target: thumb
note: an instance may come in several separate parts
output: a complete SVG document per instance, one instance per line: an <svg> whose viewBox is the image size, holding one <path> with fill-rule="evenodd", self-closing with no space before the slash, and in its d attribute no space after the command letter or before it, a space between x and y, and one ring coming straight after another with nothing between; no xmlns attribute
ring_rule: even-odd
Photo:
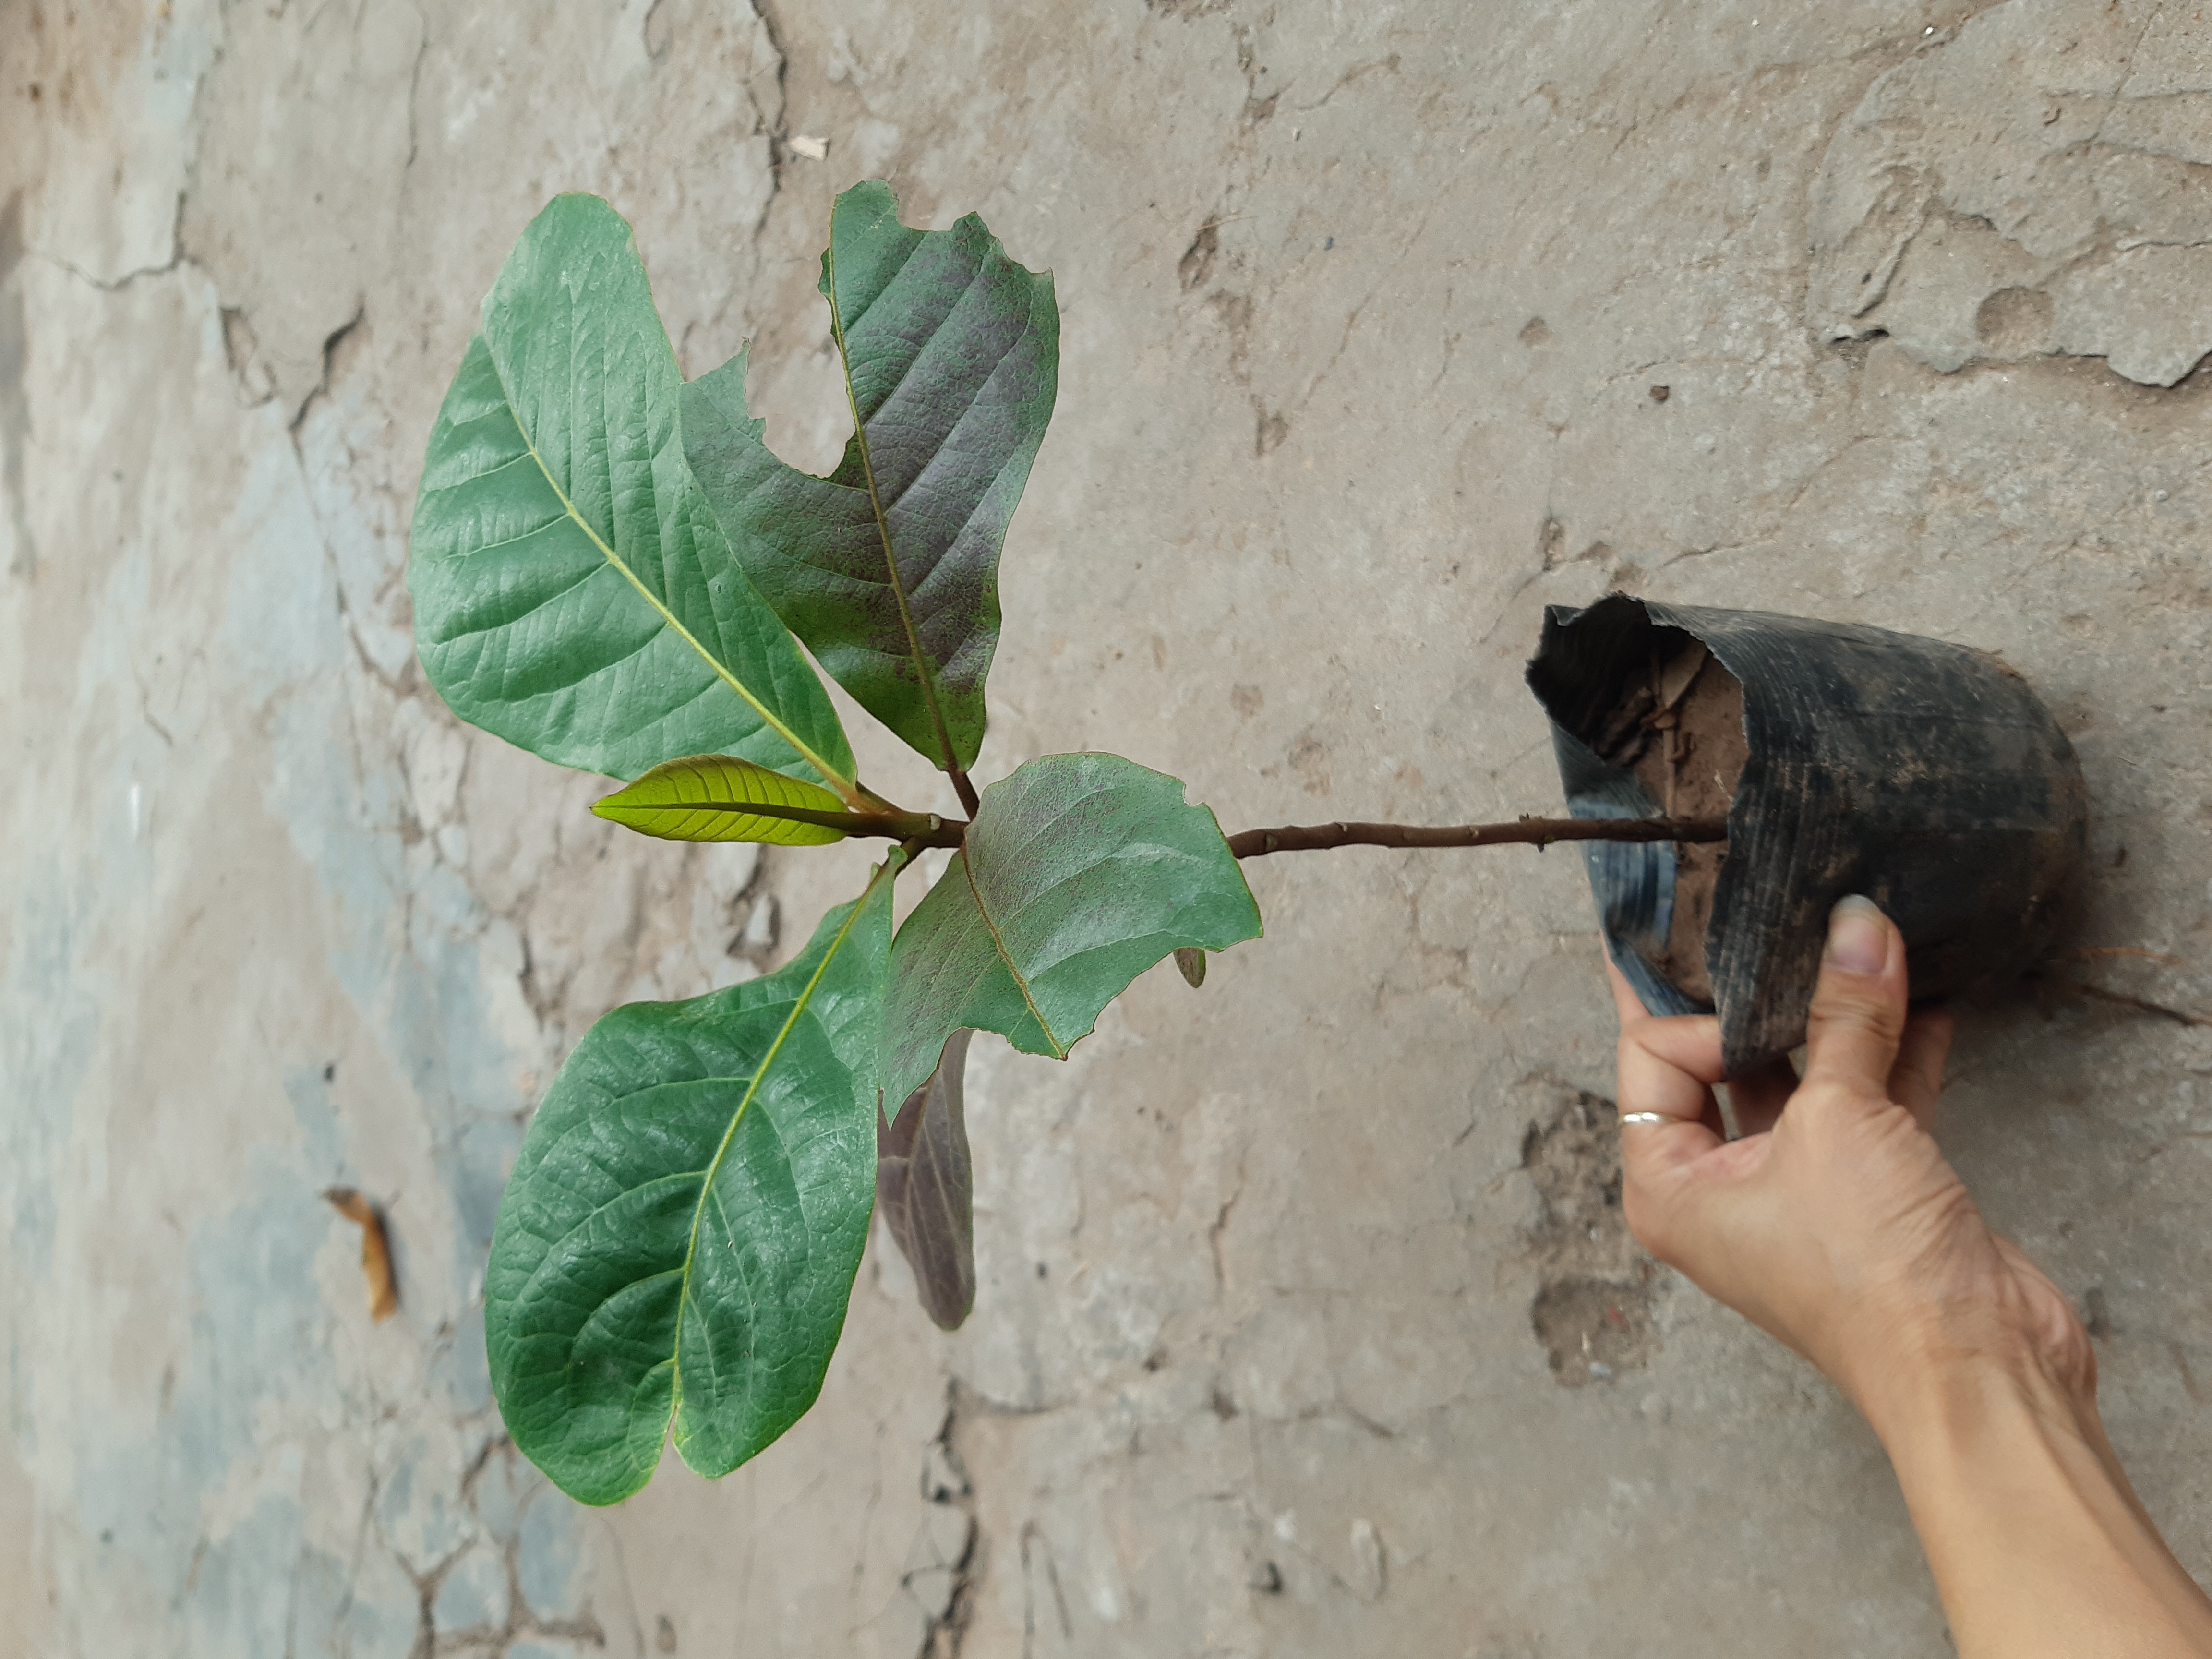
<svg viewBox="0 0 2212 1659"><path fill-rule="evenodd" d="M1832 912L1828 938L1808 1017L1807 1085L1833 1084L1879 1098L1885 1097L1905 1025L1908 997L1904 941L1895 927L1870 899L1853 895L1840 901Z"/></svg>

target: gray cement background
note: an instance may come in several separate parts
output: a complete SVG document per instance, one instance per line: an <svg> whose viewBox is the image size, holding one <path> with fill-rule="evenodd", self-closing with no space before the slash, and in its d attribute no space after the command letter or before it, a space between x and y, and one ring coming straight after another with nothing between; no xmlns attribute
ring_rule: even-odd
<svg viewBox="0 0 2212 1659"><path fill-rule="evenodd" d="M986 781L1040 752L1103 747L1182 775L1230 828L1347 815L1455 821L1547 808L1557 783L1521 669L1544 605L1627 590L1897 627L1998 649L2039 689L2078 743L2095 798L2094 890L2057 976L2182 1011L2212 1007L2211 565L2212 24L2186 0L733 0L471 8L378 0L0 0L0 1656L959 1655L1941 1655L1943 1624L1878 1445L1816 1375L1635 1253L1605 1199L1611 1033L1587 892L1571 855L1340 852L1256 866L1268 938L1219 959L1202 994L1156 970L1063 1066L978 1042L970 1077L981 1291L962 1334L929 1328L879 1234L820 1407L755 1466L711 1485L675 1465L617 1510L577 1510L506 1448L484 1381L478 1279L499 1187L532 1103L577 1035L618 1000L690 995L775 961L855 885L860 859L670 848L591 819L594 788L452 721L413 665L402 567L423 438L499 259L549 192L599 191L632 219L689 374L755 338L753 392L787 458L823 466L842 438L814 264L837 186L888 176L914 223L979 211L1065 306L1060 409L1008 544ZM2204 1030L2107 1000L2008 995L1966 1018L1943 1136L1979 1197L2094 1314L2112 1435L2185 1564L2212 1572L2212 1046ZM389 1207L404 1308L368 1322L354 1231L318 1195L338 1181ZM892 794L927 793L921 765L884 741L863 760Z"/></svg>

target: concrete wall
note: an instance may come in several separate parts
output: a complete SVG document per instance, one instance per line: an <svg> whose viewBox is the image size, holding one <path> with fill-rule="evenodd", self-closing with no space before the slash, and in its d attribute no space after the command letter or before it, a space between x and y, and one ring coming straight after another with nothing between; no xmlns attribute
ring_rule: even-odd
<svg viewBox="0 0 2212 1659"><path fill-rule="evenodd" d="M532 1103L577 1035L618 1000L690 994L774 962L856 884L861 858L686 849L623 836L586 813L595 788L453 722L414 665L402 568L424 435L501 257L549 192L599 191L633 220L688 373L755 338L753 390L782 453L819 466L842 439L814 264L836 186L888 176L918 223L979 210L1066 307L1060 410L1009 543L986 780L1040 752L1103 747L1182 775L1231 828L1339 816L1498 817L1556 801L1545 729L1517 678L1544 605L1626 590L1904 628L2002 651L2075 736L2095 796L2094 891L2069 959L1966 1018L1945 1139L1986 1205L2094 1314L2112 1436L2186 1564L2212 1571L2212 1041L2197 1026L2068 983L2184 1011L2211 1007L2211 483L2212 25L2181 0L850 0L419 7L398 0L0 0L0 1654L28 1656L1247 1655L1939 1655L1943 1624L1878 1446L1820 1379L1634 1251L1607 1198L1610 1030L1589 900L1571 854L1338 853L1255 866L1268 937L1218 960L1202 994L1151 974L1064 1066L975 1045L980 1296L966 1330L936 1334L879 1237L820 1407L755 1466L712 1486L673 1466L619 1510L583 1512L505 1446L483 1376L479 1276L499 1188ZM369 1322L354 1230L319 1194L356 1184L389 1212L404 1310ZM892 794L927 797L921 763L881 742L863 760Z"/></svg>

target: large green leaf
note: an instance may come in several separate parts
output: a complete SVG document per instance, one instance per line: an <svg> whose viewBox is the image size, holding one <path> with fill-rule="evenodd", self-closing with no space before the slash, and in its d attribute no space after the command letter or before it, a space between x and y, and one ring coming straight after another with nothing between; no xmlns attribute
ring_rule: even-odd
<svg viewBox="0 0 2212 1659"><path fill-rule="evenodd" d="M862 706L938 765L972 766L986 726L984 683L1000 628L996 571L1002 542L1050 417L1056 392L1059 320L1050 276L1018 265L973 215L943 233L904 228L888 186L867 182L837 198L820 288L829 300L855 428L840 466L825 480L787 466L771 455L744 402L745 353L684 388L684 431L690 461L741 562L781 617Z"/></svg>
<svg viewBox="0 0 2212 1659"><path fill-rule="evenodd" d="M1218 950L1261 933L1258 908L1209 809L1186 804L1182 782L1108 754L1043 757L986 790L963 848L897 933L884 1021L884 1098L902 1101L932 1073L948 1035L963 1026L999 1031L1024 1051L1060 1057L1092 1029L1099 1012L1140 973L1180 946Z"/></svg>
<svg viewBox="0 0 2212 1659"><path fill-rule="evenodd" d="M566 1492L588 1504L614 1503L647 1482L670 1429L684 1462L702 1474L721 1475L769 1444L813 1403L840 1333L869 1223L877 1164L878 1051L895 854L861 900L830 914L803 956L775 975L683 1003L628 1005L605 1016L577 1045L532 1121L501 1204L485 1283L487 1346L493 1384L511 1437Z"/></svg>
<svg viewBox="0 0 2212 1659"><path fill-rule="evenodd" d="M823 845L842 839L847 831L830 820L849 817L838 797L825 789L727 756L703 755L681 758L657 766L626 787L592 804L594 814L654 837L688 842L750 842L784 846Z"/></svg>
<svg viewBox="0 0 2212 1659"><path fill-rule="evenodd" d="M431 434L413 526L409 578L420 655L430 680L458 715L554 762L629 779L674 757L720 750L794 775L819 776L851 797L853 757L820 680L737 562L684 459L678 418L681 379L628 225L597 197L558 196L530 225L503 265Z"/></svg>

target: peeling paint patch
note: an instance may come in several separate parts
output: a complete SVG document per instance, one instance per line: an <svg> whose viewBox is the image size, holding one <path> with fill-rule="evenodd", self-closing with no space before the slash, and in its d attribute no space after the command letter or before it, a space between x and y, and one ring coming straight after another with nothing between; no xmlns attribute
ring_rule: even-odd
<svg viewBox="0 0 2212 1659"><path fill-rule="evenodd" d="M1835 343L1886 334L1928 366L1948 373L1978 362L2013 362L2045 356L2103 357L2115 373L2143 385L2172 386L2212 351L2212 94L2201 73L2212 36L2202 13L2136 0L2007 0L1878 79L1832 139L1811 196L1808 323L1820 338Z"/></svg>
<svg viewBox="0 0 2212 1659"><path fill-rule="evenodd" d="M1564 1085L1539 1084L1535 1097L1547 1103L1545 1117L1529 1126L1522 1142L1522 1164L1537 1190L1540 1213L1528 1243L1542 1279L1530 1308L1530 1324L1558 1382L1566 1389L1609 1382L1623 1370L1646 1367L1661 1344L1654 1314L1653 1266L1629 1232L1621 1207L1621 1168L1614 1103Z"/></svg>

